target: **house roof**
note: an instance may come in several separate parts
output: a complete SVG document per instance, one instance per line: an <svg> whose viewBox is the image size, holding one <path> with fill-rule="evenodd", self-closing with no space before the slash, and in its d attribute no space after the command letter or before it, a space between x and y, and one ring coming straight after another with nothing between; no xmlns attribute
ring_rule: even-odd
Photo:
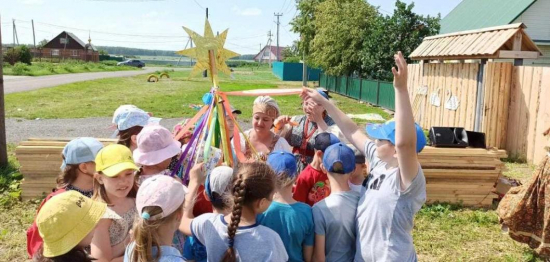
<svg viewBox="0 0 550 262"><path fill-rule="evenodd" d="M70 32L66 31L64 31L59 34L59 35L55 37L46 44L46 45L50 43L50 42L54 40L58 37L60 36L64 36L65 32L67 35L67 36L71 38L77 43L84 49L90 44L87 44L80 39L74 34ZM93 51L97 51L97 50L92 44L91 46Z"/></svg>
<svg viewBox="0 0 550 262"><path fill-rule="evenodd" d="M264 48L256 55L255 55L253 59L255 60L261 58L263 53L264 52L270 47L270 52L274 54L275 55L277 55L277 46L275 46L271 45L273 46L264 46ZM279 49L279 60L281 60L284 58L283 54L283 50L287 48L288 47L284 47L280 46Z"/></svg>
<svg viewBox="0 0 550 262"><path fill-rule="evenodd" d="M516 24L493 27L476 30L463 31L454 33L438 35L425 38L418 48L411 53L410 58L416 60L429 60L438 59L453 60L472 59L489 58L493 59L498 58L526 58L535 59L543 53L540 50L524 31L525 25L521 23Z"/></svg>
<svg viewBox="0 0 550 262"><path fill-rule="evenodd" d="M472 30L508 24L510 24L534 3L537 0L462 0L450 13L441 20L441 25L440 34L444 34L468 30Z"/></svg>

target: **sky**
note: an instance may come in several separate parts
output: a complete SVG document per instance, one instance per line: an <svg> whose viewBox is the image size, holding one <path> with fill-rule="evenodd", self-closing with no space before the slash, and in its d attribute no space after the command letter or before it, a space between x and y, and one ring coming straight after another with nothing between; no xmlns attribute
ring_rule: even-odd
<svg viewBox="0 0 550 262"><path fill-rule="evenodd" d="M280 19L279 42L280 46L287 46L300 37L291 31L290 21L297 13L295 0L179 0L0 0L0 12L3 43L13 43L12 19L15 19L19 43L32 44L33 40L31 20L34 20L36 42L45 39L49 40L65 30L73 33L86 43L90 34L93 45L104 46L119 46L149 49L172 50L184 50L189 39L181 26L185 26L203 35L206 8L209 8L209 20L215 33L230 28L225 47L241 54L256 54L268 41L268 30L273 34L272 44L276 46L276 19L273 13L283 13ZM434 16L440 13L443 18L462 0L416 0L414 11L420 14ZM381 13L388 14L393 12L395 0L367 0L371 5L378 6ZM411 0L403 1L410 4Z"/></svg>

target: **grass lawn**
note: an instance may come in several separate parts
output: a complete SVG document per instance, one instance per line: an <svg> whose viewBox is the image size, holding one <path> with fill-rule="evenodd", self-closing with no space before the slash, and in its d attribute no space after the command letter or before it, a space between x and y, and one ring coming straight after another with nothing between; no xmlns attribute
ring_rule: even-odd
<svg viewBox="0 0 550 262"><path fill-rule="evenodd" d="M97 63L77 61L71 61L67 62L56 63L46 62L33 62L30 66L25 64L17 63L16 65L12 66L5 62L3 70L4 75L40 76L60 74L93 72L116 71L138 70L134 67L124 66L117 66L115 61L106 61Z"/></svg>
<svg viewBox="0 0 550 262"><path fill-rule="evenodd" d="M189 106L195 104L202 104L202 96L209 91L210 85L209 80L201 77L188 79L189 71L170 72L171 78L162 80L156 83L148 83L146 75L126 78L114 78L75 83L52 88L42 89L28 92L8 94L5 98L6 112L6 117L18 117L30 119L104 117L109 117L120 104L133 104L161 118L188 117L197 113ZM267 69L237 68L234 73L235 81L222 75L220 85L222 90L230 91L284 87L297 88L301 86L301 82L281 82ZM340 96L335 96L335 102L344 110L349 113L377 113L388 119L389 115L379 108L360 105L357 101ZM293 115L302 114L299 96L295 95L276 97L283 114ZM242 119L250 119L254 97L230 97L231 104L243 111Z"/></svg>

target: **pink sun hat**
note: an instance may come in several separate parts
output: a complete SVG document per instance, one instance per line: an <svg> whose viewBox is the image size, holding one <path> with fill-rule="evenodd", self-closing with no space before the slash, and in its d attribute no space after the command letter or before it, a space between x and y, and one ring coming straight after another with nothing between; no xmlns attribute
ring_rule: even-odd
<svg viewBox="0 0 550 262"><path fill-rule="evenodd" d="M181 152L181 143L173 139L171 132L167 129L159 125L146 125L137 137L137 149L133 151L133 156L136 163L143 165L155 165L175 156Z"/></svg>

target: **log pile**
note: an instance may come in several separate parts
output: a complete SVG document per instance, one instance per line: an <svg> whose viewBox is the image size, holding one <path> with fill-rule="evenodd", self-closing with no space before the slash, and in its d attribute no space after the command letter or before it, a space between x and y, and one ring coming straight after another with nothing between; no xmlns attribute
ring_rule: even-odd
<svg viewBox="0 0 550 262"><path fill-rule="evenodd" d="M427 188L427 203L440 202L461 203L467 206L490 206L497 195L492 192L495 185L502 173L504 168L504 164L500 159L507 157L506 151L493 149L461 148L443 148L427 147L419 154L419 160L423 169L426 178Z"/></svg>
<svg viewBox="0 0 550 262"><path fill-rule="evenodd" d="M67 138L31 138L26 141L21 142L16 149L15 153L20 165L20 171L23 176L22 186L22 198L25 200L41 197L50 193L56 186L56 179L60 172L60 167L62 163L62 159L61 154L64 147L71 139ZM98 139L105 145L115 143L117 140L107 139Z"/></svg>

